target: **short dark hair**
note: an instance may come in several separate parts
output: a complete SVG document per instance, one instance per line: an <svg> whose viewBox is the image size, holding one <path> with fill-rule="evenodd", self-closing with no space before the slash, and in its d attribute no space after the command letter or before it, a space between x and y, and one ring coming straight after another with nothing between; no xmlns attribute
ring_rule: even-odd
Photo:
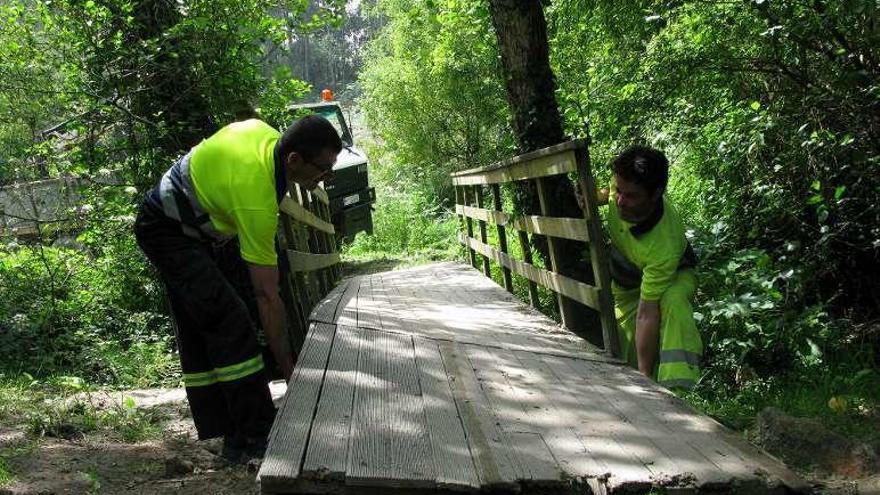
<svg viewBox="0 0 880 495"><path fill-rule="evenodd" d="M646 189L650 194L667 187L669 163L667 157L660 151L646 146L634 145L627 148L613 160L612 167L614 174L619 176L628 181L638 184Z"/></svg>
<svg viewBox="0 0 880 495"><path fill-rule="evenodd" d="M284 132L278 143L280 155L284 158L292 152L297 152L306 160L311 161L325 149L329 149L337 153L342 150L342 141L336 130L327 119L318 115L308 115L297 120Z"/></svg>

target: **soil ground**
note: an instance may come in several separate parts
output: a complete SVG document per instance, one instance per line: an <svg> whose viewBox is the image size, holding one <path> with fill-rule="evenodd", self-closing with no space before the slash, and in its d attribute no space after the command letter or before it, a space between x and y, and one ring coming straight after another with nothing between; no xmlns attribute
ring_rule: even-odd
<svg viewBox="0 0 880 495"><path fill-rule="evenodd" d="M164 494L259 494L255 479L255 466L229 465L219 455L221 444L219 439L198 442L182 389L156 389L114 393L96 401L107 405L119 402L121 396L134 398L138 408L148 408L165 418L161 440L132 443L114 442L93 434L73 440L45 437L37 439L27 437L23 428L0 427L0 450L17 451L7 463L17 479L0 489L0 495L121 494L155 495ZM284 384L275 382L272 386L273 398L280 399L286 388Z"/></svg>

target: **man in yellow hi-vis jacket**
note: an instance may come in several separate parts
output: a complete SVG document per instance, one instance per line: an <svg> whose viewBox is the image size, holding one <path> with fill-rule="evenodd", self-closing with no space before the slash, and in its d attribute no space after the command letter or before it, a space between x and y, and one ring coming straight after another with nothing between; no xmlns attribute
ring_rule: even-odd
<svg viewBox="0 0 880 495"><path fill-rule="evenodd" d="M693 269L697 261L687 240L679 214L664 194L668 177L668 161L662 152L643 146L632 146L615 158L612 165L614 176L610 189L599 191L599 204L609 204L607 221L611 244L610 254L612 284L622 358L666 387L690 389L700 377L699 363L702 353L702 342L694 321L691 303L696 283Z"/></svg>
<svg viewBox="0 0 880 495"><path fill-rule="evenodd" d="M333 126L320 116L307 116L294 123L283 134L261 120L251 119L227 125L203 141L174 163L141 203L134 230L140 247L157 270L166 289L174 319L182 372L193 420L200 439L224 437L223 455L230 461L238 462L262 455L275 414L254 322L246 302L252 293L267 343L285 379L289 379L294 364L287 336L284 307L279 295L279 269L275 243L279 206L291 181L310 189L332 175L332 167L343 144Z"/></svg>

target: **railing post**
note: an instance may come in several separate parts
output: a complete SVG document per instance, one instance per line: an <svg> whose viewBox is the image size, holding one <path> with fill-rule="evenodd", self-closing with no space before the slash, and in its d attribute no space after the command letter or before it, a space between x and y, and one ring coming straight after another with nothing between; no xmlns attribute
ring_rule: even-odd
<svg viewBox="0 0 880 495"><path fill-rule="evenodd" d="M473 237L473 220L469 217L465 216L466 230L468 241ZM470 262L473 267L477 268L476 252L468 242L467 246L469 253ZM468 191L469 187L467 186L462 186L463 206L470 206Z"/></svg>
<svg viewBox="0 0 880 495"><path fill-rule="evenodd" d="M502 253L508 254L508 248L506 232L506 228L501 225L496 225L499 241L499 246ZM502 211L503 205L500 190L500 186L497 184L490 184L494 202L494 209L497 211ZM504 286L507 291L512 293L513 291L511 272L509 268L502 266L502 271Z"/></svg>
<svg viewBox="0 0 880 495"><path fill-rule="evenodd" d="M523 255L524 262L532 265L534 264L531 246L527 233L521 230L517 230L519 241ZM534 281L528 280L527 283L530 305L535 308L540 310L541 306L537 285Z"/></svg>
<svg viewBox="0 0 880 495"><path fill-rule="evenodd" d="M592 173L588 151L584 148L575 150L578 176L577 184L586 203L584 213L588 231L590 256L594 277L594 285L598 290L600 310L599 311L602 330L604 348L612 357L619 357L620 353L617 324L615 316L613 297L611 290L611 281L608 267L604 239L599 222L598 207L595 194L596 188Z"/></svg>
<svg viewBox="0 0 880 495"><path fill-rule="evenodd" d="M555 292L556 296L557 304L563 325L569 329L573 329L574 316L576 308L572 306L573 302L569 300L559 292ZM547 190L547 185L546 178L539 178L535 180L539 201L541 214L545 216L552 216L549 194ZM546 236L551 265L550 270L559 274L559 259L561 256L560 250L555 239L551 236Z"/></svg>
<svg viewBox="0 0 880 495"><path fill-rule="evenodd" d="M288 267L288 274L281 274L280 286L282 296L292 304L286 304L288 320L288 333L292 350L298 355L304 342L308 327L307 317L308 313L302 304L302 289L293 267L285 259L284 264ZM294 247L295 236L290 219L282 214L280 220L281 229L279 235L283 252L279 255L287 257L287 249Z"/></svg>
<svg viewBox="0 0 880 495"><path fill-rule="evenodd" d="M483 193L481 185L475 185L474 188L476 199L477 207L483 208ZM479 220L480 239L483 244L487 244L487 234L486 221L482 220ZM491 279L491 269L488 256L483 255L483 268L484 274Z"/></svg>

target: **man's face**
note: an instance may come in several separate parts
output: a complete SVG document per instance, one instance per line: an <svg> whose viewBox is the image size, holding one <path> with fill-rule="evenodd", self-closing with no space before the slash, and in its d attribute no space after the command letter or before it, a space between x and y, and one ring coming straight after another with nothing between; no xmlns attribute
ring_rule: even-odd
<svg viewBox="0 0 880 495"><path fill-rule="evenodd" d="M644 187L636 183L627 180L615 174L615 181L617 186L616 205L618 209L620 217L624 220L631 223L638 223L643 221L649 217L657 206L659 200L662 196L662 189L656 191L652 194Z"/></svg>
<svg viewBox="0 0 880 495"><path fill-rule="evenodd" d="M333 178L332 166L336 161L338 153L330 149L324 149L316 156L310 160L305 159L300 153L293 152L288 155L287 162L287 178L310 190L314 189L320 182Z"/></svg>

